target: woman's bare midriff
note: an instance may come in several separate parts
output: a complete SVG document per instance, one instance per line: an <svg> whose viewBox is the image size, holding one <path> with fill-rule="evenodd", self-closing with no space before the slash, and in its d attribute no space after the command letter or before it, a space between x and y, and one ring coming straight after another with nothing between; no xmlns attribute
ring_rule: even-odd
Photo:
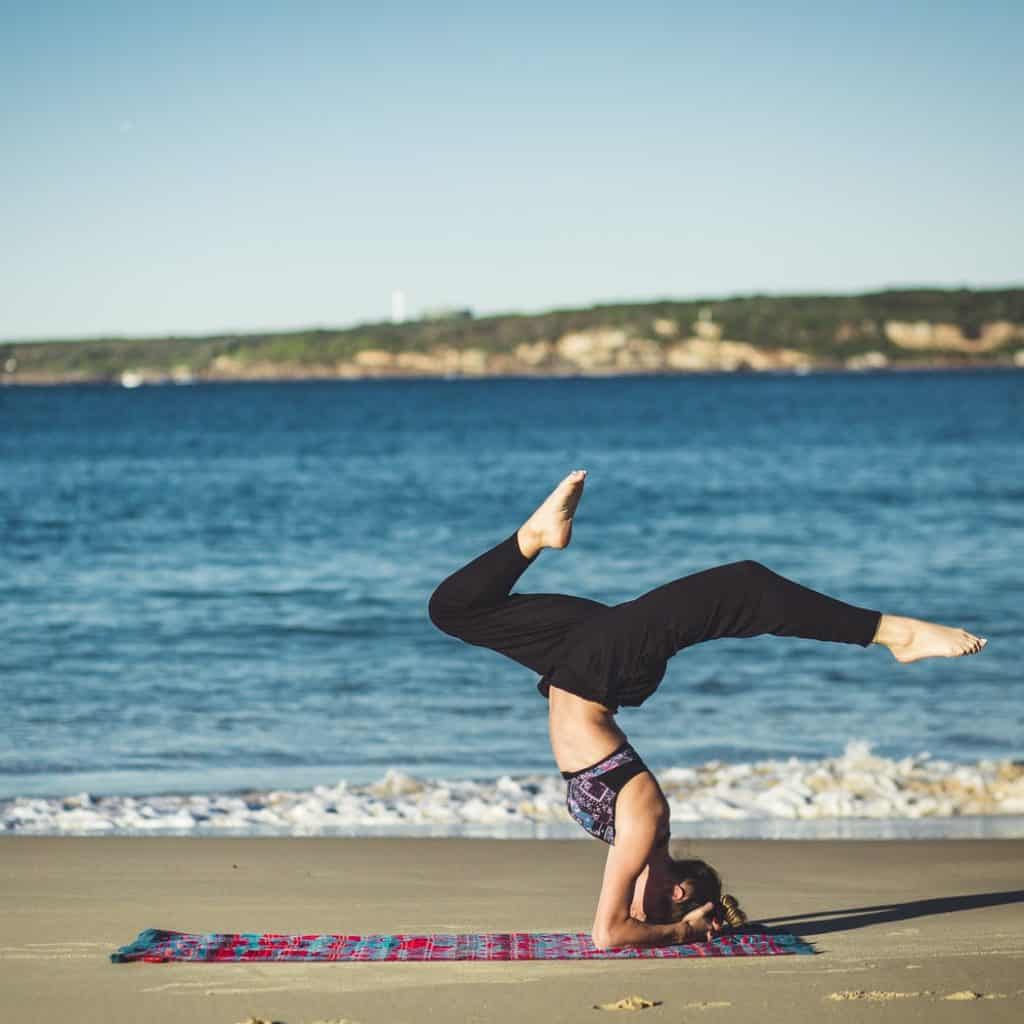
<svg viewBox="0 0 1024 1024"><path fill-rule="evenodd" d="M590 767L611 754L626 741L626 736L617 725L609 708L553 686L549 689L549 726L551 746L556 763L561 771L574 772Z"/></svg>

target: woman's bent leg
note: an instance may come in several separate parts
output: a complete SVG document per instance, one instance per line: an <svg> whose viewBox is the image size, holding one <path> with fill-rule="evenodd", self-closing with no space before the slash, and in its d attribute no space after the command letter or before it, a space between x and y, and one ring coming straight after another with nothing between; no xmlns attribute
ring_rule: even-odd
<svg viewBox="0 0 1024 1024"><path fill-rule="evenodd" d="M450 576L439 585L430 599L429 612L431 620L439 629L468 643L488 648L513 659L541 675L551 668L551 657L569 631L608 606L593 601L559 594L512 594L511 589L533 560L522 553L517 537L513 535Z"/></svg>
<svg viewBox="0 0 1024 1024"><path fill-rule="evenodd" d="M510 594L512 588L534 559L526 557L520 549L515 534L470 562L445 579L435 590L429 602L429 613L432 621L443 631L458 635L451 626L459 627L464 619L469 618L478 611L500 605Z"/></svg>

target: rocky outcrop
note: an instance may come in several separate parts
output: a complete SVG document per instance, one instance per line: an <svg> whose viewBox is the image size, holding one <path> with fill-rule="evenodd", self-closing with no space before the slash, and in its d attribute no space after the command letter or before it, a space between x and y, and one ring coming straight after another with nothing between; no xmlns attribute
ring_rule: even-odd
<svg viewBox="0 0 1024 1024"><path fill-rule="evenodd" d="M664 338L676 338L680 332L677 320L666 318L658 318L653 320L651 325L653 333L659 337Z"/></svg>
<svg viewBox="0 0 1024 1024"><path fill-rule="evenodd" d="M791 348L760 348L749 343L721 339L703 323L701 335L669 341L669 328L662 323L662 338L639 337L617 327L570 332L556 339L520 343L510 352L491 353L479 348L459 348L441 345L426 351L395 352L372 348L361 350L350 359L336 363L316 365L245 361L229 356L218 356L201 376L208 379L280 379L334 377L347 379L406 376L484 376L552 374L590 376L671 372L696 372L798 370L813 366L811 356Z"/></svg>
<svg viewBox="0 0 1024 1024"><path fill-rule="evenodd" d="M853 371L879 370L887 368L890 362L887 356L879 351L874 350L848 357L844 364L846 369Z"/></svg>
<svg viewBox="0 0 1024 1024"><path fill-rule="evenodd" d="M894 345L900 348L919 351L944 351L970 353L992 352L1014 342L1024 341L1024 327L1005 321L1000 321L982 324L977 338L967 337L959 326L955 324L924 321L908 322L891 320L884 323L885 337Z"/></svg>
<svg viewBox="0 0 1024 1024"><path fill-rule="evenodd" d="M742 342L694 337L668 348L665 354L667 369L692 372L749 370L758 371L809 369L814 363L808 354L789 348L764 349Z"/></svg>
<svg viewBox="0 0 1024 1024"><path fill-rule="evenodd" d="M554 346L559 362L570 369L583 374L592 374L654 372L664 368L665 361L663 348L658 342L644 338L631 336L622 329L599 328L594 330L570 333L559 339Z"/></svg>

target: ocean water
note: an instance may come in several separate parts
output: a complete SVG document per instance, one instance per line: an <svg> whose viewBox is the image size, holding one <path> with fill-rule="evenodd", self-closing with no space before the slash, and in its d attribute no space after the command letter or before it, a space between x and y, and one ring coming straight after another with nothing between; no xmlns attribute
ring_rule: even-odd
<svg viewBox="0 0 1024 1024"><path fill-rule="evenodd" d="M514 663L443 636L428 621L425 604L436 582L474 555L510 534L567 470L582 465L590 473L571 548L542 555L518 588L576 593L612 603L716 563L746 558L854 603L965 626L991 640L981 656L898 666L885 651L770 637L713 642L681 653L646 706L621 712L620 722L655 771L798 763L803 777L842 758L850 741L868 741L888 767L929 752L943 779L965 766L996 777L1024 754L1024 557L1024 372L780 376L736 375L607 379L404 381L0 389L0 793L12 829L14 797L39 814L96 814L97 798L315 791L399 795L403 787L480 803L474 819L485 823L501 783L513 797L506 824L528 796L543 796L553 769L535 677ZM373 822L345 815L333 801L338 827L369 827Z"/></svg>

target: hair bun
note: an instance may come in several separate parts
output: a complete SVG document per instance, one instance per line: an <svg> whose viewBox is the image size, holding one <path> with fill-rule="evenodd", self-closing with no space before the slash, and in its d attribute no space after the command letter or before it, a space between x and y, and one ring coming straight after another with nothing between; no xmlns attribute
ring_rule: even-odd
<svg viewBox="0 0 1024 1024"><path fill-rule="evenodd" d="M739 906L735 898L730 894L723 894L721 898L721 905L727 922L731 927L736 928L745 924L748 919L746 914Z"/></svg>

